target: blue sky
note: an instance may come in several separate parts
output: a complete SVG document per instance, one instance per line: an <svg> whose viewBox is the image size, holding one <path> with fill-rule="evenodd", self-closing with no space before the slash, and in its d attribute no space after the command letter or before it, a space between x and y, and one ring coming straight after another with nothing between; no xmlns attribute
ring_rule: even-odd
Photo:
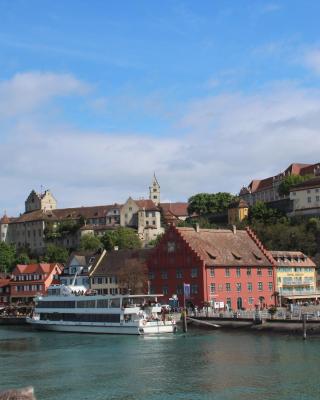
<svg viewBox="0 0 320 400"><path fill-rule="evenodd" d="M146 196L152 174L156 171L161 187L163 201L185 200L194 193L224 191L236 193L253 178L260 178L277 173L292 162L319 162L320 132L320 55L319 24L320 3L316 1L160 1L67 1L0 0L0 157L2 164L0 172L0 211L6 210L13 215L23 210L24 201L31 189L50 188L57 198L60 207L123 202L130 195L134 197Z"/></svg>

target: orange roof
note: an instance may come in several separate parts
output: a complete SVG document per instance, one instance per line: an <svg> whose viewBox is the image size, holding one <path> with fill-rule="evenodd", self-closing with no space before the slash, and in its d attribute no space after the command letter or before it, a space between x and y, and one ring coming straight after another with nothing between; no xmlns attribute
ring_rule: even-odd
<svg viewBox="0 0 320 400"><path fill-rule="evenodd" d="M57 265L62 271L62 265L61 265L57 263L50 263L52 264L46 263L41 263L39 264L28 264L24 265L22 264L18 264L13 271L13 275L25 274L44 273L51 273Z"/></svg>
<svg viewBox="0 0 320 400"><path fill-rule="evenodd" d="M4 287L9 285L10 281L10 279L0 279L0 287Z"/></svg>

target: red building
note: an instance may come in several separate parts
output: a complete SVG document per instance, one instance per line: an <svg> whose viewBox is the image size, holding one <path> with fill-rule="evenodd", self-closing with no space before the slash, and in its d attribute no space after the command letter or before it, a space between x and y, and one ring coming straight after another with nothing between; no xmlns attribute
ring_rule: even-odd
<svg viewBox="0 0 320 400"><path fill-rule="evenodd" d="M11 289L11 301L22 301L27 302L32 300L37 294L45 294L49 286L53 283L58 283L57 277L62 273L63 269L62 265L55 263L49 264L41 263L39 264L17 265L12 274L13 277L10 283Z"/></svg>
<svg viewBox="0 0 320 400"><path fill-rule="evenodd" d="M274 293L275 289L275 269L272 258L251 230L228 230L183 228L171 226L153 251L148 261L150 287L151 293L164 293L164 301L168 301L175 293L178 297L180 306L183 305L183 284L190 284L191 293L189 302L201 307L207 302L216 308L243 309L254 309L256 305L267 306L275 303Z"/></svg>
<svg viewBox="0 0 320 400"><path fill-rule="evenodd" d="M1 307L1 306L5 306L9 304L10 300L10 278L4 277L0 277L0 309Z"/></svg>

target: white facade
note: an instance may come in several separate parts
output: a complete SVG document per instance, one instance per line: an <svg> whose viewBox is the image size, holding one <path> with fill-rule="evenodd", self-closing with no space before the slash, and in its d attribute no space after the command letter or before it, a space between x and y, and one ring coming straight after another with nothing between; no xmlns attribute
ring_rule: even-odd
<svg viewBox="0 0 320 400"><path fill-rule="evenodd" d="M320 179L318 184L313 187L299 188L293 188L290 192L290 198L293 202L293 210L292 215L316 215L320 214Z"/></svg>

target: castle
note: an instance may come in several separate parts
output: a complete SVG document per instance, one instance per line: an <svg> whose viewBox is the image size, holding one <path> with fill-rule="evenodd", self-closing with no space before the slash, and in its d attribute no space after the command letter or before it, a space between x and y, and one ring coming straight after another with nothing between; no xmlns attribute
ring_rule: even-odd
<svg viewBox="0 0 320 400"><path fill-rule="evenodd" d="M25 212L18 217L10 218L5 214L0 220L0 240L14 245L19 249L27 249L33 254L43 254L48 243L52 242L70 249L77 248L82 235L87 234L102 235L107 231L121 226L134 228L145 246L164 231L161 221L169 216L171 220L184 220L187 216L187 203L160 203L160 186L154 173L149 190L149 199L134 200L130 196L124 204L117 204L59 209L55 198L49 190L39 194L32 190L25 202Z"/></svg>

